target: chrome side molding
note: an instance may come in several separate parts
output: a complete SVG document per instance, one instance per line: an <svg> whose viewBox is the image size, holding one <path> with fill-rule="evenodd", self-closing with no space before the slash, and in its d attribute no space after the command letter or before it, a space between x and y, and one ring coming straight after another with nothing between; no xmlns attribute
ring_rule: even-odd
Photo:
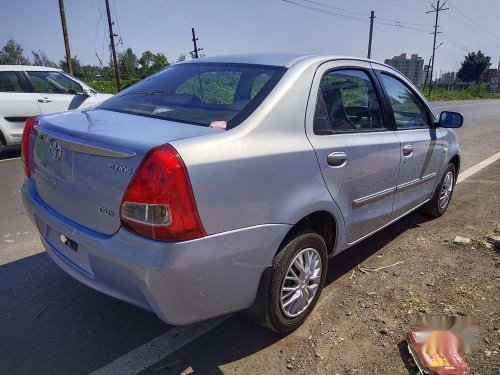
<svg viewBox="0 0 500 375"><path fill-rule="evenodd" d="M437 173L431 173L431 174L424 176L419 179L416 179L396 186L367 196L356 199L353 202L353 208L355 208L365 204L370 203L383 198L393 193L393 192L403 190L429 180L437 176Z"/></svg>
<svg viewBox="0 0 500 375"><path fill-rule="evenodd" d="M433 178L437 176L437 173L431 173L431 174L424 176L419 179L417 179L401 184L397 186L397 191L403 190L416 185L424 182Z"/></svg>
<svg viewBox="0 0 500 375"><path fill-rule="evenodd" d="M118 158L129 158L133 157L137 154L131 151L110 146L103 146L95 142L90 141L66 135L62 135L58 133L46 129L42 129L38 126L35 126L35 129L38 133L39 138L44 142L48 143L56 139L62 147L66 149L81 153Z"/></svg>
<svg viewBox="0 0 500 375"><path fill-rule="evenodd" d="M354 208L383 198L393 193L396 189L396 187L392 187L392 188L387 189L367 196L359 198L353 201L353 206Z"/></svg>

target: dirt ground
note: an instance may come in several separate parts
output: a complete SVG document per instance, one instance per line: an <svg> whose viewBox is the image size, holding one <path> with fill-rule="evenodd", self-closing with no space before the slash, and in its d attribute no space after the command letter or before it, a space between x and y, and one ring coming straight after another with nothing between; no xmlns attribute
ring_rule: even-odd
<svg viewBox="0 0 500 375"><path fill-rule="evenodd" d="M433 220L418 213L411 214L396 224L335 257L330 261L327 283L317 306L304 325L289 336L277 335L246 321L241 315L234 316L230 321L148 369L145 373L160 374L180 373L249 374L417 374L416 370L410 366L405 336L409 328L415 325L420 315L473 316L479 323L479 346L476 352L464 355L472 374L500 374L500 253L486 243L488 235L500 235L500 161L491 166L458 185L448 212L441 218ZM396 263L404 262L395 266L366 274L358 270L356 266L375 268ZM456 235L472 239L469 245L454 244Z"/></svg>

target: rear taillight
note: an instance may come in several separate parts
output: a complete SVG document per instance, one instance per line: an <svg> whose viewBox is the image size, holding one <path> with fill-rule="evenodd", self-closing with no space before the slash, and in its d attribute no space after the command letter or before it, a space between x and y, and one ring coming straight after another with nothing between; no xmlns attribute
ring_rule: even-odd
<svg viewBox="0 0 500 375"><path fill-rule="evenodd" d="M181 158L171 145L166 144L154 148L148 152L132 179L125 193L120 210L122 225L131 231L146 238L165 241L178 241L189 240L202 237L206 235L198 213L187 170Z"/></svg>
<svg viewBox="0 0 500 375"><path fill-rule="evenodd" d="M30 177L31 170L30 169L29 147L30 143L30 135L36 135L35 126L39 124L39 120L36 120L37 116L33 116L28 119L25 124L23 132L22 139L21 151L25 173L26 177Z"/></svg>

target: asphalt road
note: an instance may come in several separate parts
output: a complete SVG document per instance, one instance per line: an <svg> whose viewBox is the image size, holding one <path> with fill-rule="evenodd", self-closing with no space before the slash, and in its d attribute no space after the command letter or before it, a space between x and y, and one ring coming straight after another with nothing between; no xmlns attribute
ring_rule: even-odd
<svg viewBox="0 0 500 375"><path fill-rule="evenodd" d="M19 152L14 150L0 154L0 374L86 374L101 367L173 328L163 323L150 313L103 295L78 283L58 268L44 251L35 228L24 213L19 191L24 177ZM459 101L433 104L438 112L446 109L462 112L465 118L465 126L458 130L462 153L462 171L500 151L500 101L483 100L478 101ZM222 324L221 329L228 325L233 332L251 333L254 327L243 319L237 318ZM263 341L253 343L258 347L271 344L279 339L275 334L266 333L261 335ZM390 236L391 227L384 231Z"/></svg>

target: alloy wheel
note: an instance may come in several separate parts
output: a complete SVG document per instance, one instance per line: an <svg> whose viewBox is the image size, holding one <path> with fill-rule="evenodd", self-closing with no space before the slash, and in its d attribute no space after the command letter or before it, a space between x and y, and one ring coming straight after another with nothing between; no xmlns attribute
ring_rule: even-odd
<svg viewBox="0 0 500 375"><path fill-rule="evenodd" d="M454 174L452 171L448 171L443 180L439 198L439 205L440 209L445 209L448 204L450 200L453 189L454 181Z"/></svg>
<svg viewBox="0 0 500 375"><path fill-rule="evenodd" d="M282 283L280 296L281 296L280 304L283 312L288 318L295 318L307 310L314 298L318 290L321 279L322 271L322 262L318 251L312 248L306 248L294 257L287 270Z"/></svg>

